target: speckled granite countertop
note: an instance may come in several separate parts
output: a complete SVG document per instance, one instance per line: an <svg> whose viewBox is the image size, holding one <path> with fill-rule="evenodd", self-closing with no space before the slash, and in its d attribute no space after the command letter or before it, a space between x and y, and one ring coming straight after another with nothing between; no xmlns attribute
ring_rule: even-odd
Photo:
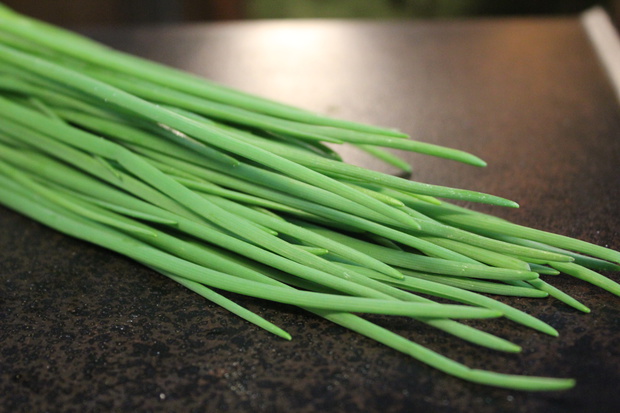
<svg viewBox="0 0 620 413"><path fill-rule="evenodd" d="M374 318L391 328L470 366L509 372L577 378L579 384L573 391L556 393L525 393L484 387L460 381L355 334L293 308L240 297L238 301L288 330L295 338L289 343L251 326L161 276L115 254L56 233L9 210L0 207L0 412L122 411L183 412L221 411L238 412L382 411L467 412L609 412L620 404L620 299L576 280L558 276L550 282L569 291L594 311L586 316L552 300L503 299L554 325L560 332L560 338L545 337L503 319L478 323L487 330L524 346L522 355L506 355L480 349L407 320ZM88 33L111 45L183 68L242 89L340 117L400 128L419 139L469 150L488 161L489 167L480 169L408 154L417 180L484 191L519 201L521 210L485 209L518 222L620 249L620 111L609 84L577 19L517 19L443 22L374 22L312 21L235 23L173 27L148 27L93 31ZM346 152L349 161L382 168L357 154Z"/></svg>

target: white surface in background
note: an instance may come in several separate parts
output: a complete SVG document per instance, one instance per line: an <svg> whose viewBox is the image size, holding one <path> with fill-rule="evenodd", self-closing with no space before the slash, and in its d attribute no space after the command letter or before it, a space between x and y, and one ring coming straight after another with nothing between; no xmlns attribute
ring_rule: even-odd
<svg viewBox="0 0 620 413"><path fill-rule="evenodd" d="M620 39L612 22L607 13L600 7L595 7L584 12L581 18L586 31L609 76L617 96L620 102Z"/></svg>

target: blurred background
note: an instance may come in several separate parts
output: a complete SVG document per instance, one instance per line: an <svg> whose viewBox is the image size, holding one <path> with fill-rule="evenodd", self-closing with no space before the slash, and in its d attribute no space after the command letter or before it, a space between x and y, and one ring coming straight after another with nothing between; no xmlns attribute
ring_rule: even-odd
<svg viewBox="0 0 620 413"><path fill-rule="evenodd" d="M193 22L251 19L308 18L360 18L367 19L422 18L464 18L480 16L529 16L533 15L550 16L576 14L596 4L606 7L616 22L620 20L620 0L518 0L508 1L486 0L0 0L17 11L60 25L77 27L84 26Z"/></svg>

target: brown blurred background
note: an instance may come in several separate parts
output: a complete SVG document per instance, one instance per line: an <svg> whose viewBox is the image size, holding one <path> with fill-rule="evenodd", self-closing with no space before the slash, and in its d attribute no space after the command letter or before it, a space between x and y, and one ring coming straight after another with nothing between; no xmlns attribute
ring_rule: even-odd
<svg viewBox="0 0 620 413"><path fill-rule="evenodd" d="M620 15L620 0L520 0L508 1L486 0L282 0L5 0L1 1L18 11L57 24L67 26L86 26L190 22L203 21L277 18L452 18L456 17L526 15L562 15L578 13L594 5L604 5L614 17Z"/></svg>

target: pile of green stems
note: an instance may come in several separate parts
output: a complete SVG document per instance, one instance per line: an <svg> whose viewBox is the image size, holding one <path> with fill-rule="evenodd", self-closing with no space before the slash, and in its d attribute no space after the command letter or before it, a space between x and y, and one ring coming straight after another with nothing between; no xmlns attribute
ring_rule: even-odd
<svg viewBox="0 0 620 413"><path fill-rule="evenodd" d="M286 331L221 295L230 292L298 306L395 349L444 372L476 383L521 390L563 390L575 385L572 379L513 375L469 368L363 318L360 314L380 314L409 317L467 341L498 351L519 352L520 346L457 321L463 319L503 317L545 334L558 336L556 329L532 316L480 293L533 298L553 297L581 311L590 312L587 307L542 279L544 275L568 274L620 295L620 285L596 272L619 270L619 252L566 237L520 226L492 216L456 206L445 198L514 207L515 202L476 192L425 184L345 164L333 149L338 144L351 144L407 172L409 167L385 148L408 150L484 167L481 159L461 151L415 141L396 131L328 118L232 90L182 72L112 50L80 36L18 14L0 5L0 203L62 232L131 257L250 322L285 339L292 338Z"/></svg>

